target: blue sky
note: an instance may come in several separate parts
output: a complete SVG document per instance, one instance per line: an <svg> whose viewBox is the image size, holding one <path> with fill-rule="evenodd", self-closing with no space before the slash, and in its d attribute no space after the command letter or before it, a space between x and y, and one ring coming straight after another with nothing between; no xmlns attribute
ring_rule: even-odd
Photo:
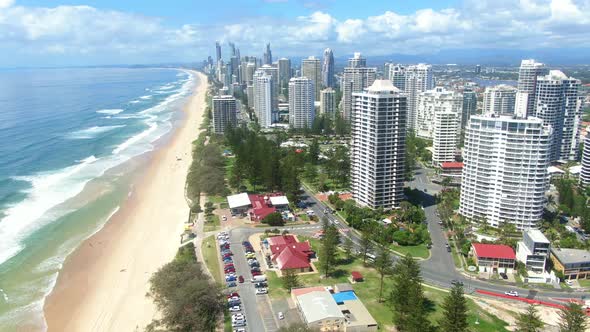
<svg viewBox="0 0 590 332"><path fill-rule="evenodd" d="M215 40L235 42L243 55L250 54L259 56L266 42L271 42L275 55L284 56L319 55L324 47L331 47L337 56L359 51L368 56L399 54L421 56L443 52L449 53L472 49L491 50L522 50L532 54L536 49L551 50L562 48L590 49L590 0L416 0L412 1L276 0L203 1L175 0L171 1L109 0L78 1L64 0L0 0L0 67L122 64L197 61L213 53Z"/></svg>

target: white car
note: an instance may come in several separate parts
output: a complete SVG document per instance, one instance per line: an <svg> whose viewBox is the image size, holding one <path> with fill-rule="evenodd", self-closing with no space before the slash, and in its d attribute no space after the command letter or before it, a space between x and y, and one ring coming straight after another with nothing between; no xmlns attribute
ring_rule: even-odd
<svg viewBox="0 0 590 332"><path fill-rule="evenodd" d="M237 322L232 322L232 327L241 327L246 326L246 322L244 321L235 321Z"/></svg>
<svg viewBox="0 0 590 332"><path fill-rule="evenodd" d="M514 297L518 297L519 296L517 291L508 291L503 294Z"/></svg>
<svg viewBox="0 0 590 332"><path fill-rule="evenodd" d="M228 298L227 301L230 302L239 301L240 299L239 297L235 296L234 297Z"/></svg>
<svg viewBox="0 0 590 332"><path fill-rule="evenodd" d="M231 307L229 309L230 312L239 312L241 309L242 308L238 305Z"/></svg>
<svg viewBox="0 0 590 332"><path fill-rule="evenodd" d="M260 289L256 289L256 295L261 295L269 293L267 292L269 291L265 288L258 288Z"/></svg>
<svg viewBox="0 0 590 332"><path fill-rule="evenodd" d="M283 320L284 319L284 315L283 312L279 312L278 315L279 320Z"/></svg>
<svg viewBox="0 0 590 332"><path fill-rule="evenodd" d="M573 282L571 280L567 280L565 281L566 285L571 286L573 285Z"/></svg>
<svg viewBox="0 0 590 332"><path fill-rule="evenodd" d="M233 315L232 316L232 321L241 321L245 320L245 316L242 314L235 314Z"/></svg>
<svg viewBox="0 0 590 332"><path fill-rule="evenodd" d="M237 328L239 329L234 329L233 332L246 332L246 329L242 328Z"/></svg>

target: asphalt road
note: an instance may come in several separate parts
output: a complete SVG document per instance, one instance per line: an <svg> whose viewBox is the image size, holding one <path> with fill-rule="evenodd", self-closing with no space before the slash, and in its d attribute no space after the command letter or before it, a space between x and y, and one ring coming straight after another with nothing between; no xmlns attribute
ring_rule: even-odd
<svg viewBox="0 0 590 332"><path fill-rule="evenodd" d="M426 169L420 168L415 170L415 177L408 185L421 191L422 200L433 245L431 249L431 257L420 262L422 276L425 283L444 288L451 288L451 280L463 281L467 293L478 289L500 293L513 290L517 290L523 297L548 301L552 298L590 298L590 293L584 292L571 292L556 290L535 290L520 288L508 285L496 284L479 280L467 278L456 270L451 253L447 252L446 247L447 240L441 227L438 223L440 220L436 214L436 203L433 195L439 191L441 187L429 181ZM326 217L341 230L348 229L347 225L338 217L330 213L324 214L325 205L315 198L309 191L305 190L305 194L302 199L308 203L317 216L321 218ZM342 232L351 238L357 248L361 238L355 233L350 231ZM393 257L394 263L398 257Z"/></svg>

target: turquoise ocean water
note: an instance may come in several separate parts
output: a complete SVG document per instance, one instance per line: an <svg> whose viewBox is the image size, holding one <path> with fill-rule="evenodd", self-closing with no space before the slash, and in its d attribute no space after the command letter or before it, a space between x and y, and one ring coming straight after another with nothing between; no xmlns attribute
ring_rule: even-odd
<svg viewBox="0 0 590 332"><path fill-rule="evenodd" d="M174 69L78 68L67 69L0 70L0 331L14 331L25 326L29 329L43 330L45 325L42 313L43 301L54 285L64 260L83 240L100 229L127 196L133 183L132 175L141 165L141 156L154 149L158 142L170 132L178 121L181 108L195 83L189 72Z"/></svg>

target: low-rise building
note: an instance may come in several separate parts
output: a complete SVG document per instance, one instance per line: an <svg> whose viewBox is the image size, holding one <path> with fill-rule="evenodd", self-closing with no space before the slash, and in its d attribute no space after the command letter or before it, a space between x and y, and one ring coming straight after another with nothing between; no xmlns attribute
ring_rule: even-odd
<svg viewBox="0 0 590 332"><path fill-rule="evenodd" d="M301 313L304 322L311 328L315 328L321 331L356 332L378 331L378 327L377 323L349 285L339 284L333 289L330 287L314 287L293 289L291 293L293 299Z"/></svg>
<svg viewBox="0 0 590 332"><path fill-rule="evenodd" d="M249 198L247 193L242 193L238 194L227 196L228 204L232 215L243 215L252 207L251 202Z"/></svg>
<svg viewBox="0 0 590 332"><path fill-rule="evenodd" d="M555 270L562 273L565 279L586 279L590 274L590 252L586 250L576 249L569 249L551 248L551 259Z"/></svg>
<svg viewBox="0 0 590 332"><path fill-rule="evenodd" d="M462 162L444 162L440 164L440 176L443 178L449 178L451 181L456 183L460 183L462 174L462 170L464 165Z"/></svg>
<svg viewBox="0 0 590 332"><path fill-rule="evenodd" d="M499 272L510 273L514 271L516 258L514 251L510 246L503 245L476 243L472 243L471 254L480 272L484 272L501 273Z"/></svg>
<svg viewBox="0 0 590 332"><path fill-rule="evenodd" d="M265 240L263 248L268 259L282 272L289 270L291 270L297 273L306 272L311 272L314 271L310 262L311 258L315 257L315 254L311 248L309 241L302 242L298 242L297 238L293 235L284 235L271 237Z"/></svg>
<svg viewBox="0 0 590 332"><path fill-rule="evenodd" d="M516 254L517 260L525 264L527 270L537 273L542 273L545 271L546 261L550 253L550 242L539 229L530 229L523 232L523 240L518 242Z"/></svg>

